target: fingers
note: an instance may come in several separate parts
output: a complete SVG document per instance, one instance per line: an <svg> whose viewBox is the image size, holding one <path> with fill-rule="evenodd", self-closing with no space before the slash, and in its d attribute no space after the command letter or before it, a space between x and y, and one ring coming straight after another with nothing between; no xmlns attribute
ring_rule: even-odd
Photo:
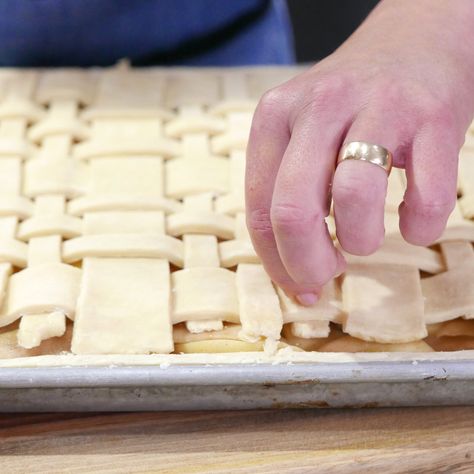
<svg viewBox="0 0 474 474"><path fill-rule="evenodd" d="M444 111L440 119L425 122L425 127L419 128L409 147L403 142L406 137L413 137L413 130L407 130L393 125L401 122L386 114L377 114L384 119L376 120L377 115L360 114L350 128L344 142L362 141L381 145L394 153L394 161L405 165L407 177L407 189L404 200L399 209L401 234L408 242L418 245L428 245L437 239L443 231L447 220L456 202L457 164L460 145L460 140L453 131L457 129L449 120L449 113ZM387 180L386 172L381 168L368 163L347 160L337 167L333 183L333 196L337 235L342 248L352 254L367 255L375 251L383 241L383 219ZM391 123L391 127L383 126Z"/></svg>
<svg viewBox="0 0 474 474"><path fill-rule="evenodd" d="M345 160L338 165L335 174L333 184L333 196L337 235L339 242L344 250L354 255L368 255L374 252L382 244L384 236L384 209L388 178L386 171L379 166L370 163L357 160ZM355 141L364 141L382 146L392 152L398 152L401 133L393 127L395 121L391 121L387 116L377 115L360 114L351 126L345 138L344 143ZM391 123L392 127L386 127L387 123Z"/></svg>
<svg viewBox="0 0 474 474"><path fill-rule="evenodd" d="M351 160L347 160L338 165L335 175L333 189L334 209L337 235L339 242L344 250L355 255L368 255L376 251L383 242L384 234L384 207L387 185L387 174L382 168L367 162Z"/></svg>
<svg viewBox="0 0 474 474"><path fill-rule="evenodd" d="M300 115L293 126L291 139L283 157L277 177L271 207L271 221L281 261L291 278L301 287L316 292L334 275L343 271L345 264L343 257L334 246L324 219L328 213L328 196L334 168L336 154L341 141L344 124L340 117L329 117L330 113L321 114L316 107Z"/></svg>
<svg viewBox="0 0 474 474"><path fill-rule="evenodd" d="M399 207L400 223L400 229L405 240L416 245L429 245L439 237L443 231L448 218L456 203L457 165L460 145L459 141L453 132L455 128L442 120L425 126L415 138L413 142L411 159L406 162L407 188L403 202Z"/></svg>
<svg viewBox="0 0 474 474"><path fill-rule="evenodd" d="M301 288L291 279L280 258L270 217L270 211L275 181L283 155L287 147L290 137L290 132L287 119L288 115L281 97L271 90L263 97L258 106L254 116L247 149L246 176L245 190L246 196L247 224L252 242L267 272L276 283L291 294L310 292L310 289Z"/></svg>

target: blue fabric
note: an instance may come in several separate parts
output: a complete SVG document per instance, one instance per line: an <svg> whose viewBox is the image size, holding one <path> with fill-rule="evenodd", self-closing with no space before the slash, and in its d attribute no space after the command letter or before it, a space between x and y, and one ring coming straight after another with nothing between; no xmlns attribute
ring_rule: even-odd
<svg viewBox="0 0 474 474"><path fill-rule="evenodd" d="M172 50L184 42L201 37L220 28L259 5L259 0L0 0L0 66L79 66L110 65L125 57L133 60L149 56L158 51ZM177 62L196 65L286 64L294 61L293 42L288 14L284 0L273 0L270 6L261 17L229 40L212 48L201 54Z"/></svg>

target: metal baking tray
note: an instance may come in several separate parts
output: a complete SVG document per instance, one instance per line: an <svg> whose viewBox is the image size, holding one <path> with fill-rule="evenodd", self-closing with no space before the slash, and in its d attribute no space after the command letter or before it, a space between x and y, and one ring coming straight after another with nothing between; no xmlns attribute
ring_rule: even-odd
<svg viewBox="0 0 474 474"><path fill-rule="evenodd" d="M210 410L223 409L363 407L419 406L440 405L474 405L474 354L465 350L466 356L461 353L446 358L439 352L417 361L418 356L399 357L395 360L374 360L373 354L365 358L348 355L340 362L329 361L323 356L322 361L308 362L311 356L286 363L274 362L209 364L199 363L175 363L171 364L150 360L150 365L111 365L107 366L65 365L18 367L5 365L0 368L0 412L111 411Z"/></svg>

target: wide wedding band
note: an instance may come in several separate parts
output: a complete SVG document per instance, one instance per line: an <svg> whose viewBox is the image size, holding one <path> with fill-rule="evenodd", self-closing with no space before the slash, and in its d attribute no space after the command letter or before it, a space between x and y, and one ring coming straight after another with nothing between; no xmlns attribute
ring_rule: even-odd
<svg viewBox="0 0 474 474"><path fill-rule="evenodd" d="M393 160L392 155L389 151L382 146L360 141L353 142L350 142L342 146L338 156L337 163L338 165L341 161L348 160L357 160L369 162L381 167L389 174L391 169Z"/></svg>

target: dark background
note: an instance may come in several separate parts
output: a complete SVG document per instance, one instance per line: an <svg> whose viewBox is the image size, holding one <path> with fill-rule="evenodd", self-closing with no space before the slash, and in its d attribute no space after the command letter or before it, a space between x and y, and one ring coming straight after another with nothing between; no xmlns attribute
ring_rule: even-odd
<svg viewBox="0 0 474 474"><path fill-rule="evenodd" d="M378 0L288 0L288 5L293 24L297 58L298 62L310 62L324 58L338 47L357 27L365 18L378 2Z"/></svg>

